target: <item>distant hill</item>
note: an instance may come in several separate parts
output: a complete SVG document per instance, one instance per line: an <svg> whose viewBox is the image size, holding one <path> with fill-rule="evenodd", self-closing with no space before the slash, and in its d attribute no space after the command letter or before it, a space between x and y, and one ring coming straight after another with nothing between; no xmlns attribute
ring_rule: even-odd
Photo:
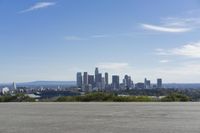
<svg viewBox="0 0 200 133"><path fill-rule="evenodd" d="M25 85L36 86L43 86L56 85L57 86L58 85L62 85L66 86L67 84L67 86L76 85L76 82L74 81L33 81L33 82L19 83L16 84L20 86L22 85L27 86Z"/></svg>
<svg viewBox="0 0 200 133"><path fill-rule="evenodd" d="M55 87L60 86L67 87L74 86L76 85L76 81L35 81L31 82L17 83L16 82L17 87L42 87L40 86L47 87ZM200 89L200 83L167 83L163 84L164 88L170 88L185 89L190 89L188 88L196 89ZM5 84L0 84L0 88L7 86L8 87L12 87L12 83L3 83Z"/></svg>
<svg viewBox="0 0 200 133"><path fill-rule="evenodd" d="M75 86L76 84L76 82L74 81L34 81L32 82L17 83L15 84L19 87L24 87L39 86L45 86L43 87L48 86L46 87L51 86L66 86L64 87ZM12 86L12 83L8 83L6 84L0 84L0 86Z"/></svg>
<svg viewBox="0 0 200 133"><path fill-rule="evenodd" d="M169 84L164 84L162 85L166 88L173 88L186 89L191 89L189 88L196 89L200 89L200 83L167 83Z"/></svg>

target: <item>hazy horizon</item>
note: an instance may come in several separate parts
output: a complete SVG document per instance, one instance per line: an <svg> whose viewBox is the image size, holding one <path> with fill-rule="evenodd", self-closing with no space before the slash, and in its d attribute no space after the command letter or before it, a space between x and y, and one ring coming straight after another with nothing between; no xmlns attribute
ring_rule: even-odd
<svg viewBox="0 0 200 133"><path fill-rule="evenodd" d="M89 0L85 1L81 0L26 0L16 1L0 0L0 15L1 19L0 30L0 59L1 63L0 68L0 83L20 82L41 81L76 81L76 72L87 72L93 75L95 67L99 67L99 71L103 73L108 72L110 77L115 74L120 76L121 81L125 74L130 75L134 82L143 82L145 77L149 79L154 83L157 78L162 78L164 83L200 83L200 41L199 37L200 33L200 2L197 0L169 0L165 1L161 0L148 1L144 0Z"/></svg>
<svg viewBox="0 0 200 133"><path fill-rule="evenodd" d="M27 81L17 82L13 81L7 82L0 82L0 85L5 85L9 84L12 85L13 83L20 84L24 84L38 82L45 82L43 83L48 82L67 82L65 83L70 82L74 82L75 85L77 81L75 80L34 80L32 81ZM184 84L182 85L187 84L195 84L193 85L197 84L200 85L200 82L163 82L164 86L166 84ZM134 85L136 83L142 83L145 81L140 80L142 81L134 81ZM155 81L150 83L152 84L157 84L156 81L150 79L148 80ZM122 83L122 77L120 80L120 83ZM112 83L110 79L109 82L110 85Z"/></svg>

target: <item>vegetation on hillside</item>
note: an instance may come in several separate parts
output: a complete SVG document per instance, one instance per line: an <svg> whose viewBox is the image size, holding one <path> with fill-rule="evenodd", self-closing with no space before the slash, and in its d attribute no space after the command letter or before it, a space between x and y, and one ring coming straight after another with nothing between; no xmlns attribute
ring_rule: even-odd
<svg viewBox="0 0 200 133"><path fill-rule="evenodd" d="M122 90L115 93L121 94L130 95L140 96L138 95L149 96L166 96L170 95L174 93L179 94L183 94L189 97L191 101L200 101L200 89L135 89L131 90Z"/></svg>
<svg viewBox="0 0 200 133"><path fill-rule="evenodd" d="M99 92L95 92L93 93L89 93L85 95L81 96L66 96L60 97L56 99L56 102L183 102L190 101L190 98L187 96L183 94L177 93L172 93L161 99L157 99L146 96L117 96L116 94L110 93Z"/></svg>
<svg viewBox="0 0 200 133"><path fill-rule="evenodd" d="M146 96L133 96L125 95L119 96L118 94L114 93L96 92L92 92L94 93L88 93L84 95L80 96L62 96L55 99L54 99L54 101L59 102L184 102L191 101L190 97L187 96L187 95L180 93L171 93L164 97L160 99L158 98ZM21 94L12 95L8 94L1 96L0 97L0 102L35 102L35 99L28 96L20 93ZM53 100L47 99L46 98L45 102L52 102Z"/></svg>
<svg viewBox="0 0 200 133"><path fill-rule="evenodd" d="M151 98L146 96L118 96L112 93L95 92L93 93L89 93L83 96L70 96L60 97L55 101L58 102L146 102L155 101Z"/></svg>
<svg viewBox="0 0 200 133"><path fill-rule="evenodd" d="M13 95L8 94L6 95L0 96L0 102L33 102L36 100L32 98L30 98L30 97L23 94L18 94L11 96Z"/></svg>
<svg viewBox="0 0 200 133"><path fill-rule="evenodd" d="M177 93L172 93L170 94L165 97L161 99L161 101L166 102L185 102L190 101L190 98L187 96L183 94Z"/></svg>

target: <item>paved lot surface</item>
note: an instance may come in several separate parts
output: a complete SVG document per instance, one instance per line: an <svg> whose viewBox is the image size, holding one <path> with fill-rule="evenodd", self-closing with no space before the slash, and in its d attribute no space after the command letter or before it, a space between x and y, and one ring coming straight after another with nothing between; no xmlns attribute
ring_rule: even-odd
<svg viewBox="0 0 200 133"><path fill-rule="evenodd" d="M0 133L200 133L200 103L6 103L4 104L0 104Z"/></svg>

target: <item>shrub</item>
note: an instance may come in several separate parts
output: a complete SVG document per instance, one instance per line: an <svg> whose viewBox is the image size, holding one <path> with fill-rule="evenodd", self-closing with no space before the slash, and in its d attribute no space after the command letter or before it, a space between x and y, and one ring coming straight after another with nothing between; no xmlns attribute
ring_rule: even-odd
<svg viewBox="0 0 200 133"><path fill-rule="evenodd" d="M33 102L36 100L32 98L30 98L30 97L23 94L17 94L13 96L11 95L6 94L8 95L4 95L0 97L0 102Z"/></svg>
<svg viewBox="0 0 200 133"><path fill-rule="evenodd" d="M153 101L152 99L146 96L137 96L139 97L133 96L118 96L112 93L95 92L93 93L89 93L83 96L77 96L69 97L71 96L60 97L55 101L58 102L76 102L74 101L81 102L146 102Z"/></svg>
<svg viewBox="0 0 200 133"><path fill-rule="evenodd" d="M181 102L185 102L190 101L190 98L187 96L183 94L177 93L172 93L170 94L165 97L161 99L161 101L168 102L177 102L175 101Z"/></svg>

